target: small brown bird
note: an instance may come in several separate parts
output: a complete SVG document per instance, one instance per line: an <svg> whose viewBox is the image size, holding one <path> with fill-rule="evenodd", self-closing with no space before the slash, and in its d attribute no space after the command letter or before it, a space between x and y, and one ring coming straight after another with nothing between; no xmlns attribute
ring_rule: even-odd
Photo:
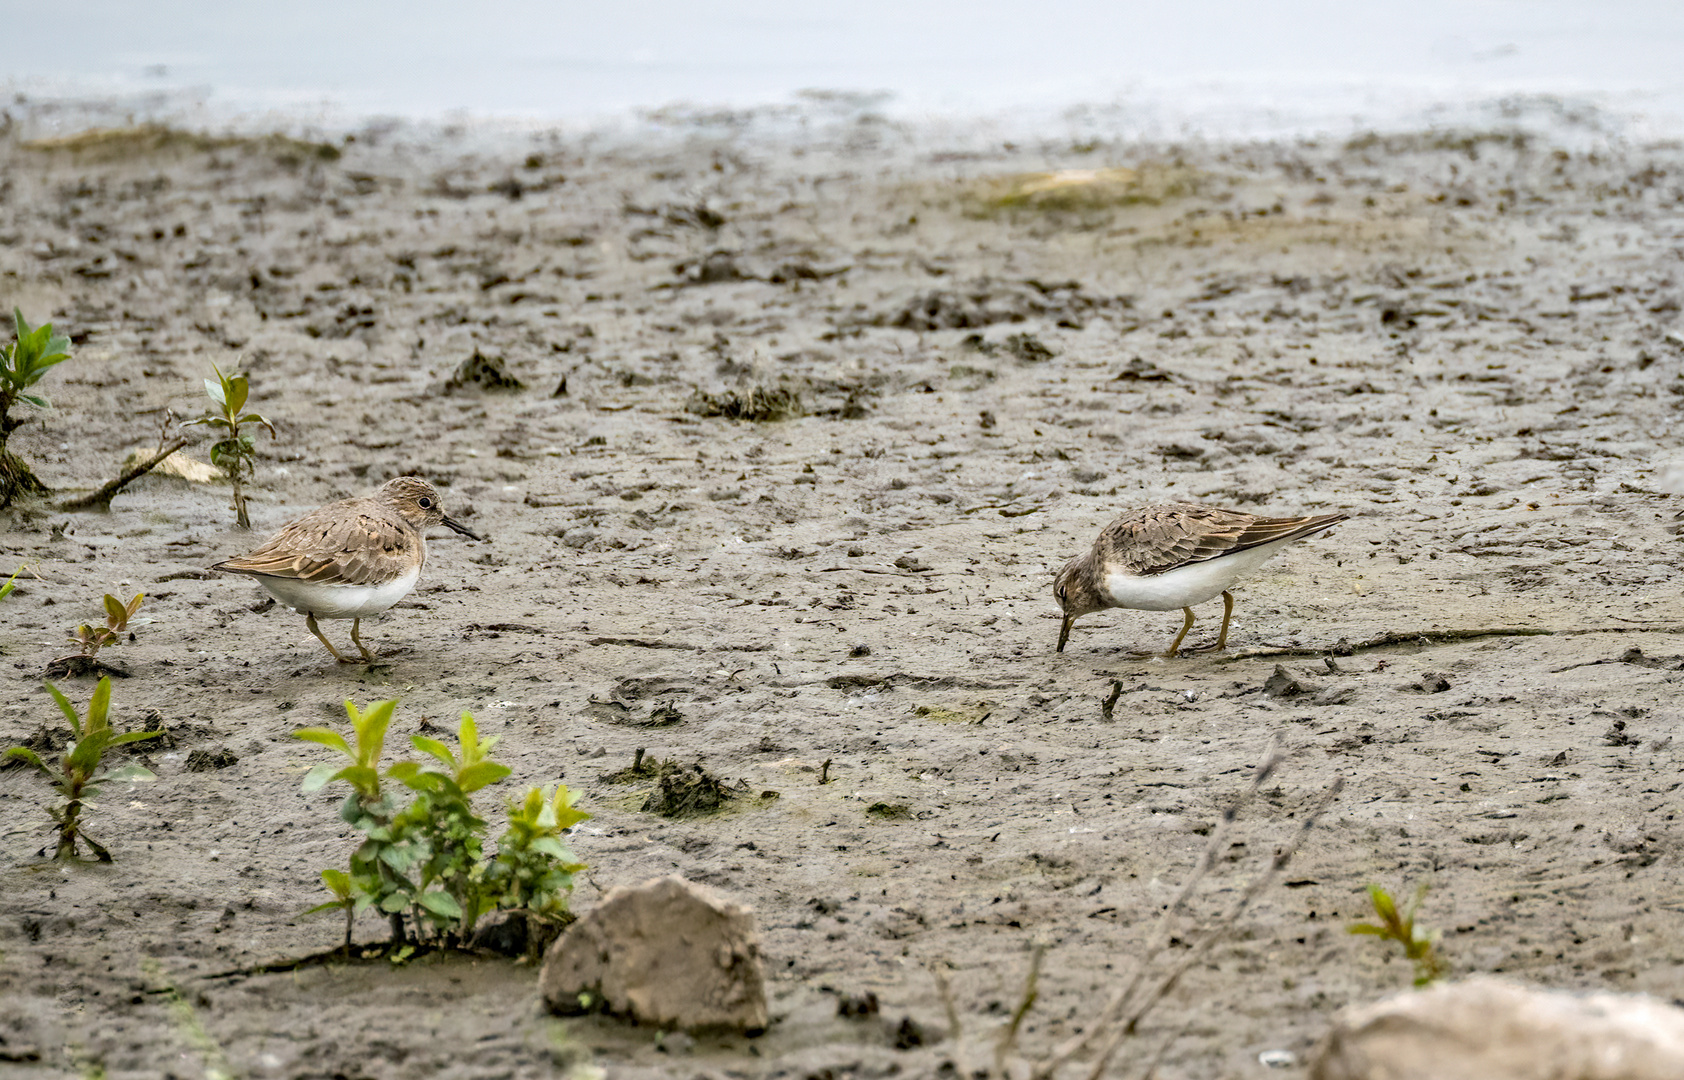
<svg viewBox="0 0 1684 1080"><path fill-rule="evenodd" d="M357 662L341 654L320 631L316 619L353 619L351 638L368 664L378 659L359 639L360 617L385 612L414 588L426 558L425 529L441 524L475 540L483 538L443 514L437 492L426 480L406 475L389 481L371 495L327 504L287 524L265 544L247 555L231 558L211 568L252 576L276 599L306 616L306 626L341 664Z"/></svg>
<svg viewBox="0 0 1684 1080"><path fill-rule="evenodd" d="M1215 649L1225 649L1234 600L1229 588L1287 545L1347 519L1343 513L1293 518L1271 518L1191 503L1171 503L1143 507L1125 512L1103 529L1090 552L1067 563L1056 575L1054 589L1064 615L1057 650L1063 652L1075 617L1110 607L1150 610L1184 610L1184 625L1164 657L1174 657L1194 622L1192 606L1221 594L1225 601L1224 617Z"/></svg>

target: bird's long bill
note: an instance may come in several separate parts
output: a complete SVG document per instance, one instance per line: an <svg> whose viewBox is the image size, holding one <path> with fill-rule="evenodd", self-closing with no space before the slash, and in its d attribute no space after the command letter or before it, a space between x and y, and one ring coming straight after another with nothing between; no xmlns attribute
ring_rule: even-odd
<svg viewBox="0 0 1684 1080"><path fill-rule="evenodd" d="M1073 616L1066 615L1063 619L1059 638L1056 651L1063 652L1069 638L1074 618Z"/></svg>
<svg viewBox="0 0 1684 1080"><path fill-rule="evenodd" d="M484 538L463 525L445 516L440 523L458 533L475 540L484 541Z"/></svg>

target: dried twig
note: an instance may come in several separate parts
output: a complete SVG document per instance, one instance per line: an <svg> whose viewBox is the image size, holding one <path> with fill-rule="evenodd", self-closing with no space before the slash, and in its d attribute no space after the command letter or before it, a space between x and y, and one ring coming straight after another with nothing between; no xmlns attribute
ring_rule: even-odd
<svg viewBox="0 0 1684 1080"><path fill-rule="evenodd" d="M952 1045L952 1061L959 1077L968 1078L972 1075L967 1063L963 1043L963 1029L949 981L945 972L946 960L936 960L929 969L943 1005L948 1025L948 1039Z"/></svg>
<svg viewBox="0 0 1684 1080"><path fill-rule="evenodd" d="M1320 817L1342 790L1343 780L1337 776L1305 816L1296 835L1288 845L1276 854L1263 874L1258 875L1222 916L1191 945L1185 957L1158 981L1119 1022L1114 1023L1089 1075L1091 1080L1098 1080L1109 1063L1110 1058L1123 1039L1134 1034L1143 1018L1174 986L1184 974L1218 942L1232 933L1239 919L1255 899L1272 885L1280 873L1295 855Z"/></svg>
<svg viewBox="0 0 1684 1080"><path fill-rule="evenodd" d="M1133 977L1113 995L1087 1032L1067 1041L1031 1069L1031 1080L1048 1080L1069 1060L1091 1048L1099 1038L1117 1023L1130 999L1134 997L1158 955L1167 947L1173 922L1198 885L1214 866L1227 847L1232 824L1282 760L1277 741L1273 737L1248 786L1225 811L1212 830L1201 861L1192 870L1171 902L1166 906L1135 965Z"/></svg>
<svg viewBox="0 0 1684 1080"><path fill-rule="evenodd" d="M122 489L157 466L173 453L189 444L193 440L179 437L165 445L151 458L137 463L93 493L61 502L58 507L61 511L72 512L90 510L109 511L111 501Z"/></svg>
<svg viewBox="0 0 1684 1080"><path fill-rule="evenodd" d="M1038 979L1046 949L1046 945L1037 945L1034 949L1020 1000L1009 1021L1002 1029L996 1043L994 1059L995 1075L1001 1077L1007 1076L1005 1064L1008 1056L1015 1047L1022 1022L1034 1005L1038 997Z"/></svg>

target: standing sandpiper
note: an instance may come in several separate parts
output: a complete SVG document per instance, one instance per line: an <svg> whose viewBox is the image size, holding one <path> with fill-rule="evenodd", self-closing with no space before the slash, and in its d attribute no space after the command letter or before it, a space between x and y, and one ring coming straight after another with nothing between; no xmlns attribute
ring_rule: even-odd
<svg viewBox="0 0 1684 1080"><path fill-rule="evenodd" d="M1184 610L1185 623L1164 657L1174 657L1194 622L1192 606L1221 594L1226 604L1216 650L1225 649L1234 600L1228 589L1288 544L1321 531L1347 518L1343 513L1291 518L1269 518L1192 503L1169 503L1128 510L1103 529L1090 552L1067 563L1055 577L1055 594L1064 613L1057 649L1063 652L1075 617L1110 607L1150 610Z"/></svg>
<svg viewBox="0 0 1684 1080"><path fill-rule="evenodd" d="M306 616L306 626L340 663L356 663L339 652L320 631L316 619L353 619L351 637L367 664L378 659L359 639L360 618L387 610L414 589L426 557L425 529L441 524L478 541L482 537L444 515L437 492L426 480L406 475L389 481L371 495L327 504L287 524L264 545L247 555L231 558L211 568L251 576L279 601Z"/></svg>

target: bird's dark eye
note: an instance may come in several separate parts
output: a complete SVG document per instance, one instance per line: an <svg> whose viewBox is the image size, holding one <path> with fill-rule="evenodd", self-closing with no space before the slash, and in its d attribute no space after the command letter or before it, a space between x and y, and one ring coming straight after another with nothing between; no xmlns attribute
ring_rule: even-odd
<svg viewBox="0 0 1684 1080"><path fill-rule="evenodd" d="M1065 586L1059 586L1056 591L1057 598L1062 602L1067 599L1067 592Z"/></svg>
<svg viewBox="0 0 1684 1080"><path fill-rule="evenodd" d="M433 508L435 502L430 498L424 496L418 499L418 505L424 510L428 510Z"/></svg>

